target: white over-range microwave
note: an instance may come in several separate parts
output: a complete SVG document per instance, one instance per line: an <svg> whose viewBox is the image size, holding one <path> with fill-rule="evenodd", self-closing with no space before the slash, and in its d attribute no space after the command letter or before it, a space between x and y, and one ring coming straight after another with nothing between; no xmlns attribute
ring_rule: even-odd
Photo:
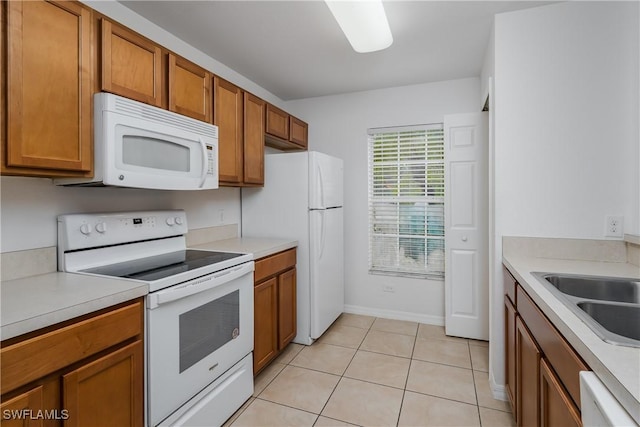
<svg viewBox="0 0 640 427"><path fill-rule="evenodd" d="M58 179L54 181L57 185L74 186L113 186L167 190L194 190L218 188L218 127L172 112L108 93L96 93L94 99L94 178L70 178Z"/></svg>

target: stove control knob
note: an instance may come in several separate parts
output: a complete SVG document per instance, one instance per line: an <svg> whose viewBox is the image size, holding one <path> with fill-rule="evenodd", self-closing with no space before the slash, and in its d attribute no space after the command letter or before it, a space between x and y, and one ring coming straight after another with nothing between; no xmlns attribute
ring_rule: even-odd
<svg viewBox="0 0 640 427"><path fill-rule="evenodd" d="M101 233L105 233L107 229L107 225L105 222L101 222L101 223L96 224L95 228L97 232Z"/></svg>
<svg viewBox="0 0 640 427"><path fill-rule="evenodd" d="M175 225L175 218L171 217L167 218L166 221L167 225L171 226Z"/></svg>
<svg viewBox="0 0 640 427"><path fill-rule="evenodd" d="M178 225L182 225L183 223L183 218L181 217L176 217L175 219L175 223Z"/></svg>
<svg viewBox="0 0 640 427"><path fill-rule="evenodd" d="M89 235L92 231L92 228L90 224L85 224L82 224L80 228L80 232L85 235Z"/></svg>

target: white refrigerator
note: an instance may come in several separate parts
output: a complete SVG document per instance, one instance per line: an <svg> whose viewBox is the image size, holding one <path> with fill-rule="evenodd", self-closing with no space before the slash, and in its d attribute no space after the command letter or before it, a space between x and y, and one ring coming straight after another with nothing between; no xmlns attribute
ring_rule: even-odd
<svg viewBox="0 0 640 427"><path fill-rule="evenodd" d="M344 310L343 180L343 160L313 151L309 152L265 154L265 188L242 188L242 235L248 237L265 237L294 239L298 241L297 254L297 334L293 342L309 345L321 336Z"/></svg>

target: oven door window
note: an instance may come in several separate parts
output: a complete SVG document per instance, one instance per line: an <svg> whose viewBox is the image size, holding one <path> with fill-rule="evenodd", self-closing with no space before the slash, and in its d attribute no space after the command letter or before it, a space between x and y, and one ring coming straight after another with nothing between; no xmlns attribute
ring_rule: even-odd
<svg viewBox="0 0 640 427"><path fill-rule="evenodd" d="M197 363L230 341L238 337L240 332L240 315L239 290L233 292L179 315L179 369L180 373Z"/></svg>

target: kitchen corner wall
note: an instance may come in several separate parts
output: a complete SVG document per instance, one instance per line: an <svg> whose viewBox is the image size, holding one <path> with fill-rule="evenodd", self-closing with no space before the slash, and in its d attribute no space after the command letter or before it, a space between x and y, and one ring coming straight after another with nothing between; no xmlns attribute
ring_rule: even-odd
<svg viewBox="0 0 640 427"><path fill-rule="evenodd" d="M495 222L495 265L491 299L492 305L490 378L496 391L504 382L502 298L503 289L501 276L502 236L518 236L590 239L604 239L605 215L625 215L625 232L637 234L640 230L639 35L640 10L638 2L563 2L541 7L496 15L495 21Z"/></svg>
<svg viewBox="0 0 640 427"><path fill-rule="evenodd" d="M444 287L442 281L372 275L368 273L368 164L367 128L410 125L442 122L444 114L451 114L478 111L479 78L465 79L307 99L288 102L285 108L310 123L309 130L310 149L336 156L344 160L344 186L345 300L348 311L430 323L443 324L444 310ZM382 292L383 285L392 285L394 293Z"/></svg>
<svg viewBox="0 0 640 427"><path fill-rule="evenodd" d="M190 229L240 223L240 203L239 188L223 188L216 190L192 191L168 191L110 188L75 188L55 186L49 178L0 177L1 240L0 245L0 252L7 252L53 246L57 246L57 215L65 213L115 212L134 210L184 209L187 215L187 221Z"/></svg>
<svg viewBox="0 0 640 427"><path fill-rule="evenodd" d="M114 212L132 210L161 209L182 209L186 210L189 229L240 223L240 189L230 188L202 191L163 191L114 188L66 188L53 186L51 179L11 177L1 177L0 182L1 208L1 229L0 252L6 252L57 245L57 234L56 215L63 213L88 212ZM198 50L114 0L81 0L90 7L201 66L278 106L282 104L281 100L260 86Z"/></svg>

